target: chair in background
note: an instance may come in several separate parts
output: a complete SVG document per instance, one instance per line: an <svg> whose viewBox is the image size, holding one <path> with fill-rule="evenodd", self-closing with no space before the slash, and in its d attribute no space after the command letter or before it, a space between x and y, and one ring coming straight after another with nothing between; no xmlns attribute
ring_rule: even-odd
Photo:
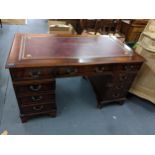
<svg viewBox="0 0 155 155"><path fill-rule="evenodd" d="M104 34L115 33L115 29L114 20L112 19L99 19L101 20L96 20L95 29L95 34L98 32L102 34Z"/></svg>
<svg viewBox="0 0 155 155"><path fill-rule="evenodd" d="M138 40L140 36L140 35L144 29L148 21L149 20L143 19L138 19L134 20L128 19L124 19L119 21L121 22L120 25L120 32L125 35L126 40L124 40L128 43L136 43Z"/></svg>
<svg viewBox="0 0 155 155"><path fill-rule="evenodd" d="M81 21L80 19L80 24L83 30L86 30L86 32L94 32L95 36L98 33L103 34L107 34L111 32L111 33L115 33L117 25L117 24L116 20L110 19L82 19Z"/></svg>
<svg viewBox="0 0 155 155"><path fill-rule="evenodd" d="M74 34L74 30L72 25L68 23L64 20L53 20L49 19L48 22L48 33L53 34Z"/></svg>

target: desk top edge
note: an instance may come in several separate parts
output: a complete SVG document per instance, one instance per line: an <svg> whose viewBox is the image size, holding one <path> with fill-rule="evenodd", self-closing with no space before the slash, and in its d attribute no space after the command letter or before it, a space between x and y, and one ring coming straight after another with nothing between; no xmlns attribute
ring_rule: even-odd
<svg viewBox="0 0 155 155"><path fill-rule="evenodd" d="M7 61L6 66L6 68L17 68L36 67L43 67L68 66L77 66L94 65L99 64L118 63L133 63L131 62L139 63L144 61L144 59L139 55L134 52L135 53L131 56L121 57L115 57L111 58L105 57L107 58L102 58L86 59L86 61L84 62L80 62L80 64L78 59L57 59L51 60L53 59L47 60L27 60L20 62L21 61L17 61L17 59L19 52L19 46L21 41L21 37L26 34L36 36L51 36L70 37L92 37L92 36L85 35L86 36L74 35L60 35L42 34L38 34L20 33L16 33L14 37L14 38ZM97 36L93 36L94 37L96 37Z"/></svg>

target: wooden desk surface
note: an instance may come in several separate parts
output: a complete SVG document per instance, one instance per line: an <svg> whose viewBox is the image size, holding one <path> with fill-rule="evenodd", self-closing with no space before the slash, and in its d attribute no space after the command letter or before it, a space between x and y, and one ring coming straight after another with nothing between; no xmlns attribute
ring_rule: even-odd
<svg viewBox="0 0 155 155"><path fill-rule="evenodd" d="M115 38L108 36L79 36L63 35L39 34L26 34L17 33L15 36L6 66L7 68L22 67L46 67L59 66L90 65L110 63L139 62L143 60L143 59L132 51L127 45L123 44Z"/></svg>

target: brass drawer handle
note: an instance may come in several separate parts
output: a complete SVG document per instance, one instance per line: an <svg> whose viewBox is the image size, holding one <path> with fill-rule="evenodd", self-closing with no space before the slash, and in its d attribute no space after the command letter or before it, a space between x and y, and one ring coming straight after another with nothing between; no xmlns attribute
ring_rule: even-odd
<svg viewBox="0 0 155 155"><path fill-rule="evenodd" d="M41 73L41 71L39 70L33 70L29 72L29 75L33 78L39 78L39 77Z"/></svg>
<svg viewBox="0 0 155 155"><path fill-rule="evenodd" d="M40 106L35 106L34 105L33 110L38 111L42 110L44 106L42 105Z"/></svg>
<svg viewBox="0 0 155 155"><path fill-rule="evenodd" d="M31 98L33 102L39 101L44 97L40 96L32 96Z"/></svg>
<svg viewBox="0 0 155 155"><path fill-rule="evenodd" d="M101 68L97 67L95 69L96 74L97 73L102 73L105 69L105 67L99 67Z"/></svg>
<svg viewBox="0 0 155 155"><path fill-rule="evenodd" d="M35 91L39 91L42 87L42 85L32 85L28 88L30 88L30 90Z"/></svg>

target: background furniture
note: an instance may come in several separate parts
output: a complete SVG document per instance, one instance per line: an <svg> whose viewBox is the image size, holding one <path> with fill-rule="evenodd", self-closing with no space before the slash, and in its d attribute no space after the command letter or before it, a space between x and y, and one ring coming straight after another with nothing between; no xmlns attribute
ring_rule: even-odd
<svg viewBox="0 0 155 155"><path fill-rule="evenodd" d="M138 44L136 50L135 49L136 53L137 53L145 58L145 61L136 78L130 90L130 92L138 96L148 100L155 104L155 20L150 20L141 35L138 41Z"/></svg>
<svg viewBox="0 0 155 155"><path fill-rule="evenodd" d="M81 19L80 21L80 25L82 29L82 30L86 30L87 32L92 31L90 32L94 32L95 35L98 31L101 34L106 34L111 33L109 32L115 33L116 28L116 24L115 20L111 19L90 19L92 20L85 19Z"/></svg>
<svg viewBox="0 0 155 155"><path fill-rule="evenodd" d="M134 20L128 19L121 20L117 19L59 19L56 21L65 21L67 25L68 24L71 24L76 32L78 33L76 34L82 34L84 30L87 32L93 32L93 34L108 34L110 33L115 34L116 32L120 34L121 37L123 33L124 37L125 35L125 41L129 44L133 44L137 42L141 33L144 29L148 21L149 20L143 19L138 19Z"/></svg>
<svg viewBox="0 0 155 155"><path fill-rule="evenodd" d="M25 19L1 19L3 24L12 25L23 25L27 24L27 20Z"/></svg>
<svg viewBox="0 0 155 155"><path fill-rule="evenodd" d="M72 27L72 34L76 34L76 33L80 35L100 35L107 34L116 36L121 42L124 42L125 40L125 35L119 32L121 24L120 20L118 19L54 19L56 20L51 19L47 21L49 26L54 24L55 25L59 23L60 24L62 24L67 25ZM63 33L63 31L55 31L54 33L58 34ZM51 32L52 34L53 32L53 31ZM49 32L50 33L50 29Z"/></svg>
<svg viewBox="0 0 155 155"><path fill-rule="evenodd" d="M120 29L119 31L124 34L126 39L124 40L129 43L133 43L137 42L139 38L141 33L144 29L148 21L149 20L120 20L120 24L119 29Z"/></svg>
<svg viewBox="0 0 155 155"><path fill-rule="evenodd" d="M48 20L48 33L53 34L74 34L75 32L73 26L65 21L56 20L58 21L54 20Z"/></svg>
<svg viewBox="0 0 155 155"><path fill-rule="evenodd" d="M53 20L54 19L49 19L50 22L50 20L58 22L62 22L66 24L67 25L71 24L73 28L76 32L77 34L81 34L83 31L83 30L80 24L80 19L55 19Z"/></svg>
<svg viewBox="0 0 155 155"><path fill-rule="evenodd" d="M122 43L115 38L108 36L82 36L80 37L75 35L66 37L66 35L58 35L59 37L48 34L19 34L21 33L15 35L15 36L6 66L10 71L12 80L20 111L22 122L26 122L30 118L42 115L49 115L53 117L56 117L57 108L55 98L55 88L56 78L80 76L86 76L90 81L95 91L97 102L97 106L99 107L116 102L120 103L125 100L130 86L137 72L141 66L143 59Z"/></svg>
<svg viewBox="0 0 155 155"><path fill-rule="evenodd" d="M88 32L94 32L95 35L98 32L102 34L105 33L103 34L107 33L106 34L110 32L115 32L117 28L118 22L120 20L112 19L69 19L63 20L65 19L59 19L59 21L66 21L66 23L71 24L74 28L78 35L79 34L83 34L82 33L85 29Z"/></svg>

